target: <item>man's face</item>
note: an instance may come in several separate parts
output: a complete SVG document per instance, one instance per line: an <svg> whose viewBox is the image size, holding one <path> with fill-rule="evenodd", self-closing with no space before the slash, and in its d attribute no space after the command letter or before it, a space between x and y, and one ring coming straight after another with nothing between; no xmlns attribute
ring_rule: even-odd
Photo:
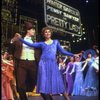
<svg viewBox="0 0 100 100"><path fill-rule="evenodd" d="M34 36L35 34L35 29L30 29L29 31L28 29L28 33L30 36Z"/></svg>

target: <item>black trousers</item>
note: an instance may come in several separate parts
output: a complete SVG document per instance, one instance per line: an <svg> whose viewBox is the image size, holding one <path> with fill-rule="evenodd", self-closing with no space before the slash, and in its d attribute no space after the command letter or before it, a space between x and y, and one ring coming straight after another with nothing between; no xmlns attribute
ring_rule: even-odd
<svg viewBox="0 0 100 100"><path fill-rule="evenodd" d="M35 87L37 79L37 65L35 61L21 60L20 59L17 63L15 60L16 65L15 63L16 67L15 68L16 84L17 90L19 94L20 100L28 100L26 94L26 92L32 92Z"/></svg>
<svg viewBox="0 0 100 100"><path fill-rule="evenodd" d="M47 94L41 93L42 98L45 100L53 100L52 96L49 94Z"/></svg>

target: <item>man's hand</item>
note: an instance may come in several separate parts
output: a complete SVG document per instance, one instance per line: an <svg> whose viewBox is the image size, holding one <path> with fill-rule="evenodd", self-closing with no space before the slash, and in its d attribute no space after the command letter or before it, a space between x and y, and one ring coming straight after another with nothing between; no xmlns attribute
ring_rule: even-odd
<svg viewBox="0 0 100 100"><path fill-rule="evenodd" d="M22 36L18 33L15 33L15 35L13 39L11 41L13 42L18 41L21 37Z"/></svg>
<svg viewBox="0 0 100 100"><path fill-rule="evenodd" d="M16 33L14 37L19 38L21 38L21 35L18 33Z"/></svg>

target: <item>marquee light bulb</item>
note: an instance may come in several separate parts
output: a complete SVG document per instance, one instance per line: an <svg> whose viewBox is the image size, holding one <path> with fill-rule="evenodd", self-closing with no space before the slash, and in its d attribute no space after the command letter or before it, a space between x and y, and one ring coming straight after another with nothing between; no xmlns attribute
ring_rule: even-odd
<svg viewBox="0 0 100 100"><path fill-rule="evenodd" d="M83 39L86 40L86 38Z"/></svg>
<svg viewBox="0 0 100 100"><path fill-rule="evenodd" d="M90 1L86 0L86 4L87 3Z"/></svg>
<svg viewBox="0 0 100 100"><path fill-rule="evenodd" d="M75 42L75 40L72 41Z"/></svg>

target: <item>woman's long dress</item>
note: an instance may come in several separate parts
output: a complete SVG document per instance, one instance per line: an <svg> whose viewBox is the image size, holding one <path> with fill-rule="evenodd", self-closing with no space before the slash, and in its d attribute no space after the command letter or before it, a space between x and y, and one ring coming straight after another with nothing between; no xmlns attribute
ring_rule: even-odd
<svg viewBox="0 0 100 100"><path fill-rule="evenodd" d="M61 48L60 43L59 44L58 40L53 40L53 43L51 44L47 44L44 42L40 42L32 44L31 44L27 42L22 39L21 40L21 41L28 45L32 47L38 48L42 48L42 54L40 59L38 71L37 86L37 93L55 94L59 94L67 92L66 91L62 77L60 72L58 66L56 59L56 56L57 50L61 52L62 54L66 55L73 56L73 54L68 52Z"/></svg>
<svg viewBox="0 0 100 100"><path fill-rule="evenodd" d="M12 75L13 70L10 65L6 64L3 63L2 66L2 87L3 85L2 90L3 88L2 93L3 93L2 96L4 93L7 99L12 99L13 100L14 96L13 98L13 94L10 84L10 82L13 78L13 73ZM4 96L3 95L3 97L4 97Z"/></svg>
<svg viewBox="0 0 100 100"><path fill-rule="evenodd" d="M67 89L67 93L70 94L71 94L73 90L73 86L74 82L73 74L71 75L69 74L73 68L73 62L69 62L67 65L66 74L66 79L68 84Z"/></svg>
<svg viewBox="0 0 100 100"><path fill-rule="evenodd" d="M99 89L98 84L98 76L96 72L96 70L92 65L92 64L94 61L93 57L88 63L89 68L88 69L85 79L82 89L81 94L87 96L97 96L98 94L98 87Z"/></svg>
<svg viewBox="0 0 100 100"><path fill-rule="evenodd" d="M74 62L74 63L73 67L76 73L75 76L74 85L73 86L73 90L72 94L75 95L80 95L82 86L83 86L83 73L84 72L80 71L82 67L82 64L84 63L80 62Z"/></svg>

